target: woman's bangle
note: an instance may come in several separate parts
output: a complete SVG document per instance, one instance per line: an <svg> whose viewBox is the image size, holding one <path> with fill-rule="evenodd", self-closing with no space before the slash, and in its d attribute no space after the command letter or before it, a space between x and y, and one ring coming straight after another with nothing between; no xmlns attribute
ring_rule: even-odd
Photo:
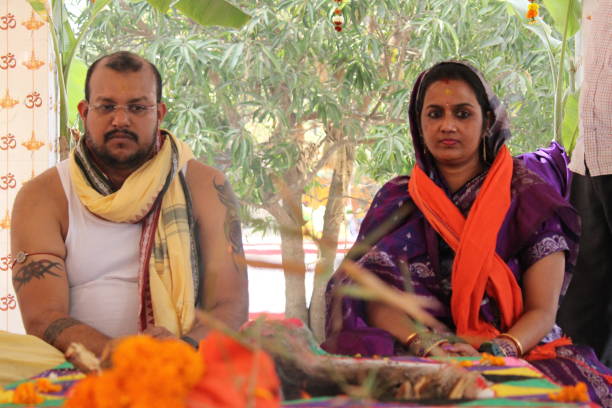
<svg viewBox="0 0 612 408"><path fill-rule="evenodd" d="M408 347L410 346L410 345L415 339L418 336L418 332L414 332L407 336L404 342L404 345Z"/></svg>
<svg viewBox="0 0 612 408"><path fill-rule="evenodd" d="M428 354L437 346L448 341L448 339L438 334L425 331L419 332L415 335L410 335L407 339L408 343L407 345L411 353L416 356L424 357Z"/></svg>
<svg viewBox="0 0 612 408"><path fill-rule="evenodd" d="M444 343L447 343L448 341L448 340L444 338L442 339L441 339L429 346L424 352L423 356L426 357L433 351L433 349L439 346Z"/></svg>
<svg viewBox="0 0 612 408"><path fill-rule="evenodd" d="M517 354L519 357L523 355L524 352L523 347L519 340L514 336L508 333L503 333L499 335L496 337L501 338L505 338L509 340L515 345L517 352Z"/></svg>

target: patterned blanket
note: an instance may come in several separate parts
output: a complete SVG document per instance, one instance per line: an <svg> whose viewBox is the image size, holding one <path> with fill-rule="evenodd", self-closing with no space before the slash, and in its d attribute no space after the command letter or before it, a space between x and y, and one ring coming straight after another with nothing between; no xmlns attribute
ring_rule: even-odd
<svg viewBox="0 0 612 408"><path fill-rule="evenodd" d="M477 358L465 357L451 359L467 368L467 370L479 372L492 384L490 388L495 392L496 398L480 400L462 401L425 400L390 403L351 400L345 396L303 399L299 400L284 401L283 407L410 407L423 406L434 407L467 406L490 407L513 406L548 407L560 406L576 408L581 407L593 407L597 405L586 403L579 403L573 404L553 402L548 395L559 391L560 387L554 384L536 369L525 361L513 358L505 358L503 366L485 365ZM45 401L37 405L28 406L45 407L62 406L65 396L72 386L85 376L67 362L50 370L44 372L30 379L11 384L5 390L13 390L21 383L41 378L47 378L53 383L63 386L61 391L53 393L43 393ZM407 357L393 358L401 362L424 363L435 364L436 362L429 359ZM2 392L0 392L0 408L9 407L23 407L25 406L8 403L2 403Z"/></svg>
<svg viewBox="0 0 612 408"><path fill-rule="evenodd" d="M424 407L517 407L595 407L599 405L588 403L562 403L554 401L548 396L552 393L559 392L561 388L552 382L536 369L525 361L513 358L506 358L504 366L481 365L478 358L466 357L452 360L468 361L474 365L467 367L468 371L478 371L492 384L491 389L495 392L496 398L466 401L428 400L393 402L356 401L345 396L313 398L289 401L284 402L283 407L299 408L352 407L385 408ZM425 359L409 358L402 358L401 360L420 362Z"/></svg>

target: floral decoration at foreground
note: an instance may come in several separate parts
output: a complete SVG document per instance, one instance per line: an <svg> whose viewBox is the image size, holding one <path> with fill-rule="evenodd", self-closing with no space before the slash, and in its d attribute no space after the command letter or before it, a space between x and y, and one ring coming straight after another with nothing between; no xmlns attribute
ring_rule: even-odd
<svg viewBox="0 0 612 408"><path fill-rule="evenodd" d="M17 386L15 390L9 390L7 391L0 387L0 404L5 404L9 403L18 404L39 404L45 401L46 397L41 394L46 393L53 393L62 391L62 385L53 384L48 378L40 378L22 383Z"/></svg>
<svg viewBox="0 0 612 408"><path fill-rule="evenodd" d="M112 356L112 368L87 377L76 385L69 395L65 407L127 407L131 408L161 406L169 408L180 407L192 408L201 407L244 407L250 403L257 408L276 407L280 405L279 384L272 360L263 351L253 351L230 337L218 332L212 332L200 345L199 353L181 340L158 340L142 335L128 337L118 345Z"/></svg>

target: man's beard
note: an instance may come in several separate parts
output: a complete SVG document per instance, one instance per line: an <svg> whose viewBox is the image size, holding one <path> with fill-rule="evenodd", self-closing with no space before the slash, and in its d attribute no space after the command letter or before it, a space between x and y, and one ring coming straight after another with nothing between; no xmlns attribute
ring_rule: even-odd
<svg viewBox="0 0 612 408"><path fill-rule="evenodd" d="M135 169L139 167L151 157L155 144L158 132L158 127L156 127L153 133L150 145L142 147L129 156L120 158L113 155L106 147L106 143L118 134L122 134L123 136L127 136L135 142L138 142L139 136L132 131L124 129L122 130L118 129L110 131L104 134L104 143L98 146L93 140L87 128L84 134L86 145L93 157L102 164L108 167L120 169Z"/></svg>

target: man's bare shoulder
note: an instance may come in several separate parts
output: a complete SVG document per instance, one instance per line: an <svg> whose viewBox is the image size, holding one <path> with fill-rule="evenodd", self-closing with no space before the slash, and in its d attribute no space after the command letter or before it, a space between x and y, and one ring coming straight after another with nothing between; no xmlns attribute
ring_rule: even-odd
<svg viewBox="0 0 612 408"><path fill-rule="evenodd" d="M42 200L46 206L61 208L67 206L67 201L60 178L58 171L56 167L52 167L30 180L24 183L17 196L15 205L22 205L39 204Z"/></svg>
<svg viewBox="0 0 612 408"><path fill-rule="evenodd" d="M11 229L13 240L25 234L32 237L37 230L40 234L44 232L48 234L57 232L63 236L66 232L67 226L67 201L57 169L54 167L47 170L24 184L18 193L13 206L12 223Z"/></svg>
<svg viewBox="0 0 612 408"><path fill-rule="evenodd" d="M219 170L211 166L206 165L194 159L188 162L187 174L186 178L190 189L195 188L200 191L207 189L214 191L214 185L224 185L226 181L225 175Z"/></svg>
<svg viewBox="0 0 612 408"><path fill-rule="evenodd" d="M226 211L236 212L237 204L237 200L225 175L219 170L194 160L190 160L186 179L192 200L196 219L202 222L209 223L217 223L221 224L225 218Z"/></svg>

